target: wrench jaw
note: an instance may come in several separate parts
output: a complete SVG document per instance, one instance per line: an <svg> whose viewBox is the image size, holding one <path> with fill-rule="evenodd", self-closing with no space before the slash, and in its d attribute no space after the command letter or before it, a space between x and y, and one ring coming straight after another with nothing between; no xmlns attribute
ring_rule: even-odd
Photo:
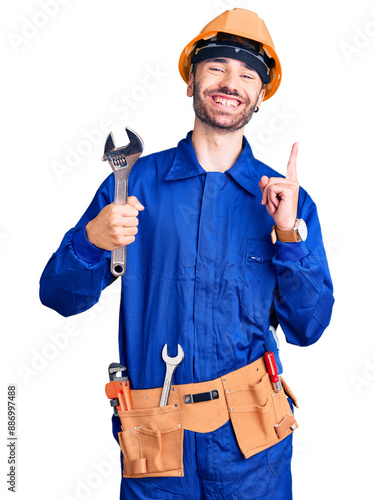
<svg viewBox="0 0 374 500"><path fill-rule="evenodd" d="M108 161L111 167L114 172L124 168L129 167L130 170L143 151L143 141L137 134L130 129L126 127L126 132L130 140L130 141L125 147L116 148L115 145L112 133L109 133L104 148L104 154L102 158L103 161Z"/></svg>
<svg viewBox="0 0 374 500"><path fill-rule="evenodd" d="M142 140L135 132L130 129L126 127L125 129L128 137L130 141L128 145L125 148L126 150L125 155L127 159L130 156L136 155L136 159L142 154L144 145Z"/></svg>
<svg viewBox="0 0 374 500"><path fill-rule="evenodd" d="M167 344L165 344L162 351L162 358L164 362L168 365L172 365L176 366L181 363L182 360L183 362L184 356L184 352L180 344L178 344L178 353L176 357L169 357L168 354L167 348Z"/></svg>
<svg viewBox="0 0 374 500"><path fill-rule="evenodd" d="M126 167L127 163L125 156L123 153L124 148L119 148L118 151L115 147L113 136L110 131L107 138L104 149L104 153L102 157L102 161L108 161L111 167L114 172L121 168Z"/></svg>

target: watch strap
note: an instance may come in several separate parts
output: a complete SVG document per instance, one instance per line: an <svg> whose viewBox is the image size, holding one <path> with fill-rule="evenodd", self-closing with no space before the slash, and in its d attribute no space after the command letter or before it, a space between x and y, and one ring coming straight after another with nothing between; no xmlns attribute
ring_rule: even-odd
<svg viewBox="0 0 374 500"><path fill-rule="evenodd" d="M278 240L282 242L299 242L300 240L297 230L291 230L283 231L278 228L274 225L271 234L272 243L274 244Z"/></svg>

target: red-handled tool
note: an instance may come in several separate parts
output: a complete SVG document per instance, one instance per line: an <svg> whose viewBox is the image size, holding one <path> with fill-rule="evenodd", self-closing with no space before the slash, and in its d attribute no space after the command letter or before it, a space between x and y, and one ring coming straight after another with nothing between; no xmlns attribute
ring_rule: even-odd
<svg viewBox="0 0 374 500"><path fill-rule="evenodd" d="M282 388L282 384L278 376L278 372L277 367L274 356L274 353L271 351L267 351L264 356L267 369L268 372L275 391L278 392L283 389Z"/></svg>
<svg viewBox="0 0 374 500"><path fill-rule="evenodd" d="M129 380L127 374L127 368L120 364L116 363L112 363L108 369L110 381L105 387L105 391L108 398L111 399L111 405L113 409L115 415L118 415L118 410L122 411L133 410L130 389L130 385ZM121 377L116 377L116 372L125 372L125 375Z"/></svg>

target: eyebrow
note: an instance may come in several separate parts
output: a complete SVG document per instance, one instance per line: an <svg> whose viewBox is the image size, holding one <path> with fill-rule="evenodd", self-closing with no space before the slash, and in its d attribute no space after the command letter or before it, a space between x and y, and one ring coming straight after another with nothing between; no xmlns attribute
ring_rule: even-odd
<svg viewBox="0 0 374 500"><path fill-rule="evenodd" d="M228 59L226 58L221 58L215 57L217 58L211 58L206 60L207 63L212 62L223 63L227 63L228 61Z"/></svg>

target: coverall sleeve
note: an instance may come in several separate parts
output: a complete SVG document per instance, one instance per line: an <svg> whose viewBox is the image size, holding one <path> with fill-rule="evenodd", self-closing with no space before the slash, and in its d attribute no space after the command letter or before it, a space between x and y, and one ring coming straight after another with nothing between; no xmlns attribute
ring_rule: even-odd
<svg viewBox="0 0 374 500"><path fill-rule="evenodd" d="M278 287L274 299L275 315L282 328L288 343L303 346L311 345L318 340L330 322L334 300L333 293L333 287L323 243L316 205L303 190L300 194L298 217L304 219L308 228L308 235L305 242L295 243L289 243L277 242L278 252L273 261L276 267Z"/></svg>
<svg viewBox="0 0 374 500"><path fill-rule="evenodd" d="M110 271L110 264L111 252L94 247L87 239L85 232L86 223L91 220L107 205L114 200L110 193L114 192L114 180L111 175L101 185L88 208L75 227L66 233L59 247L49 260L42 274L40 281L40 300L46 306L51 308L66 317L85 311L94 305L99 299L103 289L115 280Z"/></svg>

